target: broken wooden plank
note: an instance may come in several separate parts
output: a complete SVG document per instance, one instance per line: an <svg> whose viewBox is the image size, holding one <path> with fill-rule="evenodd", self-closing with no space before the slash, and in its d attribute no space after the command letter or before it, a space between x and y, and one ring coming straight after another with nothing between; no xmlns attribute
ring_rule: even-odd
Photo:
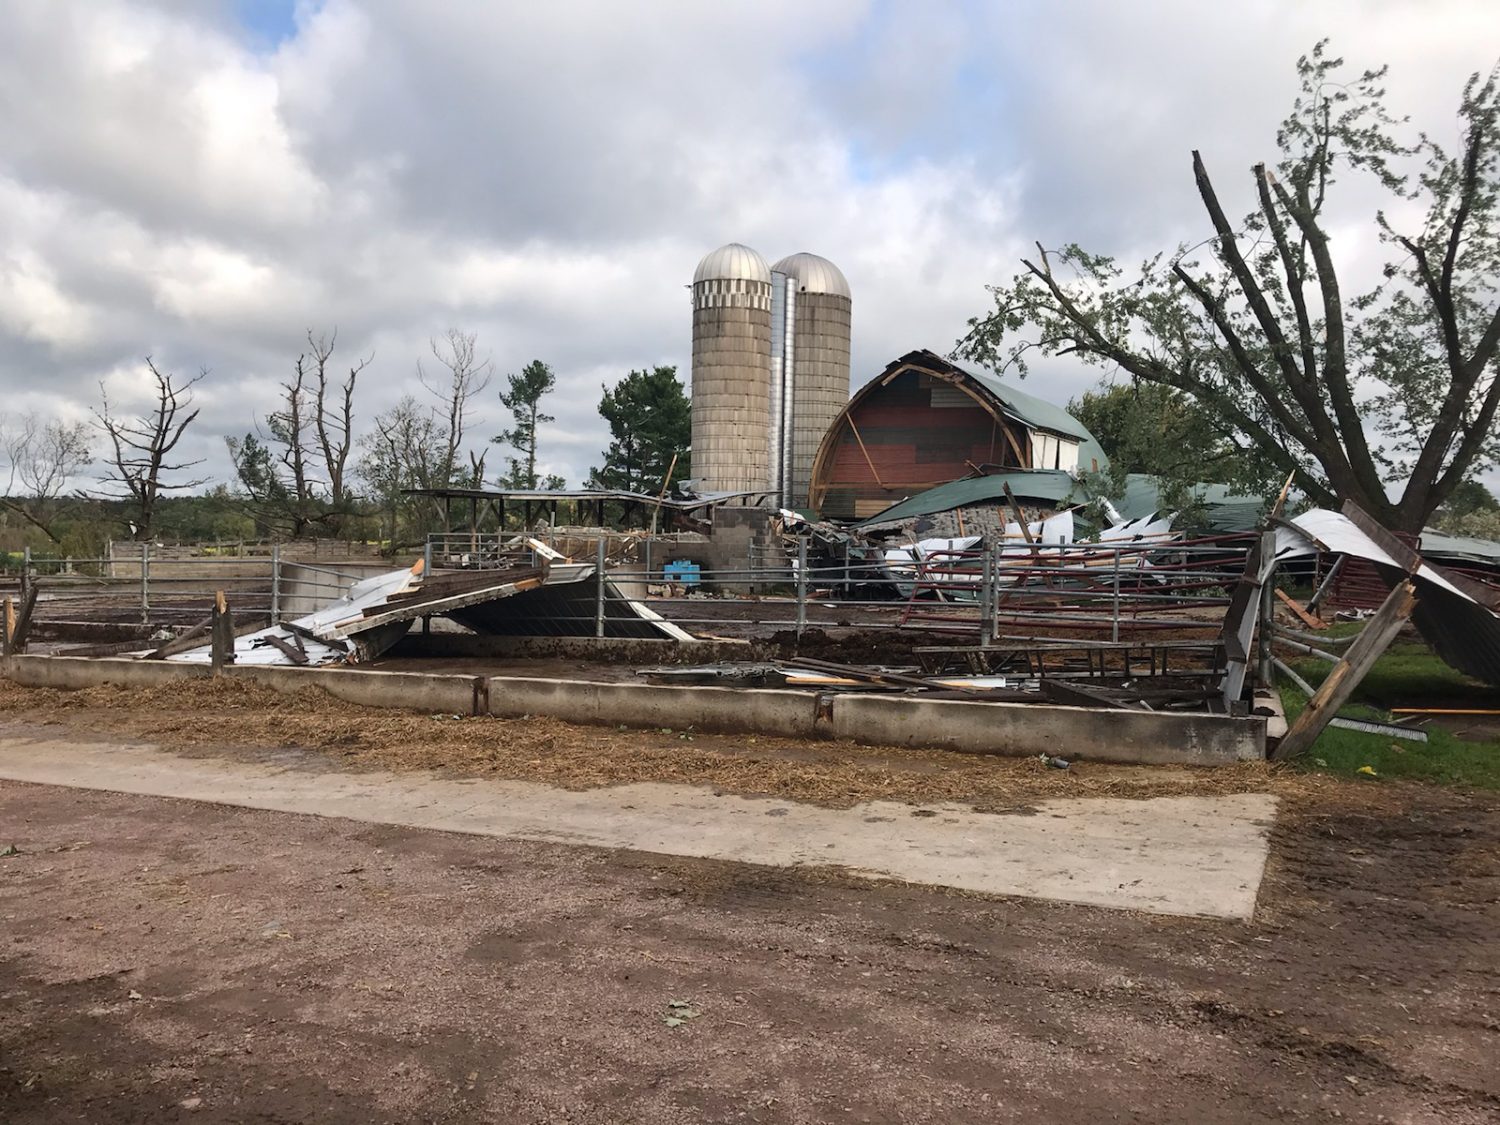
<svg viewBox="0 0 1500 1125"><path fill-rule="evenodd" d="M1305 624L1314 629L1324 629L1328 627L1327 623L1304 608L1284 590L1277 588L1274 595L1285 605Z"/></svg>
<svg viewBox="0 0 1500 1125"><path fill-rule="evenodd" d="M284 654L296 665L305 665L309 664L309 658L305 650L298 645L276 636L268 634L260 638L266 643L276 648ZM297 639L294 633L293 638Z"/></svg>
<svg viewBox="0 0 1500 1125"><path fill-rule="evenodd" d="M1247 554L1245 570L1239 579L1231 596L1231 602L1223 622L1220 639L1226 654L1226 665L1223 681L1223 702L1226 713L1241 699L1249 670L1249 657L1259 615L1261 589L1275 570L1275 532L1266 531L1261 533Z"/></svg>
<svg viewBox="0 0 1500 1125"><path fill-rule="evenodd" d="M162 659L178 653L201 647L203 642L199 639L208 632L214 621L213 614L205 618L181 634L146 655L146 659Z"/></svg>
<svg viewBox="0 0 1500 1125"><path fill-rule="evenodd" d="M1063 705L1096 708L1135 710L1148 709L1138 704L1130 703L1097 690L1074 683L1064 683L1044 676L1040 681L1040 688L1043 695L1053 702Z"/></svg>
<svg viewBox="0 0 1500 1125"><path fill-rule="evenodd" d="M1332 670L1271 755L1272 759L1281 760L1297 756L1308 749L1348 699L1376 661L1383 654L1410 616L1416 605L1415 585L1408 579L1396 586L1356 639L1344 657Z"/></svg>
<svg viewBox="0 0 1500 1125"><path fill-rule="evenodd" d="M19 607L10 635L10 650L12 655L24 654L28 645L30 629L38 596L38 586L33 582L27 582L21 590Z"/></svg>

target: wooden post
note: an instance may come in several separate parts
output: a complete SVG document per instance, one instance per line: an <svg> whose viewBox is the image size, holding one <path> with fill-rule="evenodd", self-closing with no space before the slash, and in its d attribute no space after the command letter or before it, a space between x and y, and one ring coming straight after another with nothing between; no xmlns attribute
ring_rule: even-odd
<svg viewBox="0 0 1500 1125"><path fill-rule="evenodd" d="M11 656L12 637L15 631L16 623L16 616L12 598L8 596L3 599L3 621L0 621L0 655Z"/></svg>
<svg viewBox="0 0 1500 1125"><path fill-rule="evenodd" d="M1375 615L1371 618L1343 658L1332 670L1272 754L1272 759L1283 760L1305 752L1334 717L1379 657L1383 654L1411 614L1416 604L1415 586L1407 579L1393 589Z"/></svg>
<svg viewBox="0 0 1500 1125"><path fill-rule="evenodd" d="M19 609L14 618L8 622L9 655L17 655L25 653L29 638L29 631L38 597L38 588L36 582L29 582L24 585L20 598Z"/></svg>
<svg viewBox="0 0 1500 1125"><path fill-rule="evenodd" d="M1222 681L1223 705L1226 713L1232 713L1235 705L1241 699L1250 664L1250 646L1259 618L1262 587L1270 580L1275 568L1275 532L1263 530L1247 554L1246 567L1234 589L1219 637L1226 654L1225 674Z"/></svg>
<svg viewBox="0 0 1500 1125"><path fill-rule="evenodd" d="M232 617L223 590L216 591L211 630L212 643L211 652L211 665L214 675L220 674L224 666L234 662L235 631Z"/></svg>

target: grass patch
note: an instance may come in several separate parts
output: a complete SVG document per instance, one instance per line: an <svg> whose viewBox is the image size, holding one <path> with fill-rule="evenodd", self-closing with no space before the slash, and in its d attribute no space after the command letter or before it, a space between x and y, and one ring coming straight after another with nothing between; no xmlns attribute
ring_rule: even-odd
<svg viewBox="0 0 1500 1125"><path fill-rule="evenodd" d="M1500 691L1450 667L1420 641L1398 640L1387 649L1355 691L1352 701L1387 710L1393 707L1445 707L1500 708ZM1318 657L1300 656L1287 662L1316 688L1334 666Z"/></svg>
<svg viewBox="0 0 1500 1125"><path fill-rule="evenodd" d="M1358 772L1364 767L1374 768L1379 779L1407 779L1467 788L1500 790L1500 740L1481 742L1463 740L1438 727L1427 726L1427 743L1409 742L1363 732L1327 727L1308 751L1294 762L1296 768L1313 772L1324 772L1356 780L1374 780ZM1347 706L1339 712L1343 717L1390 722L1389 713L1369 706ZM1289 722L1306 706L1306 700L1295 687L1282 688L1282 699Z"/></svg>
<svg viewBox="0 0 1500 1125"><path fill-rule="evenodd" d="M1358 769L1368 765L1382 778L1402 778L1462 787L1500 790L1500 738L1487 741L1463 740L1438 726L1427 723L1428 742L1418 743L1330 727L1324 730L1313 747L1296 762L1298 768L1363 779ZM1445 665L1424 643L1402 639L1391 645L1357 688L1350 703L1340 710L1340 716L1389 722L1392 707L1500 708L1500 691ZM1333 666L1320 659L1306 656L1287 662L1316 688ZM1289 722L1307 705L1301 692L1287 684L1281 693ZM1361 626L1342 622L1328 631L1330 636L1348 636Z"/></svg>

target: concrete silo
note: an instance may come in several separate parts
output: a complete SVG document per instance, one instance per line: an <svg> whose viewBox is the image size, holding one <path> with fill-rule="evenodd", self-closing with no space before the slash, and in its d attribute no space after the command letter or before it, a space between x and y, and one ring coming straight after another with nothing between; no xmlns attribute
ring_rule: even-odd
<svg viewBox="0 0 1500 1125"><path fill-rule="evenodd" d="M693 334L691 397L692 437L692 474L703 491L763 490L771 487L771 273L764 259L754 249L732 242L706 255L696 269L692 286Z"/></svg>
<svg viewBox="0 0 1500 1125"><path fill-rule="evenodd" d="M785 503L796 508L808 505L812 464L824 435L850 399L851 296L848 282L836 265L819 256L804 252L788 256L771 267L779 332L773 332L772 357L773 375L772 406L780 410L778 464L772 479L781 485Z"/></svg>

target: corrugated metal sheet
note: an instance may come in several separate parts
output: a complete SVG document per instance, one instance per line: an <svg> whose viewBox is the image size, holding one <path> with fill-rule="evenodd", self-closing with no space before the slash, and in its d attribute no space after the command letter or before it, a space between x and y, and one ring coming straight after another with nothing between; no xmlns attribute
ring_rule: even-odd
<svg viewBox="0 0 1500 1125"><path fill-rule="evenodd" d="M957 508L985 504L994 505L1007 503L1004 488L1007 483L1021 502L1057 507L1084 499L1082 486L1067 473L1059 470L1019 470L974 478L952 481L903 500L861 523L859 527L901 521Z"/></svg>
<svg viewBox="0 0 1500 1125"><path fill-rule="evenodd" d="M1484 682L1500 686L1500 616L1460 588L1463 579L1451 579L1439 566L1413 561L1417 601L1411 620L1440 658L1453 667ZM1292 522L1309 536L1305 539L1285 528L1278 529L1277 559L1310 555L1321 549L1370 562L1391 590L1408 576L1407 568L1390 553L1407 550L1387 534L1393 545L1389 551L1342 513L1316 509L1296 517Z"/></svg>

